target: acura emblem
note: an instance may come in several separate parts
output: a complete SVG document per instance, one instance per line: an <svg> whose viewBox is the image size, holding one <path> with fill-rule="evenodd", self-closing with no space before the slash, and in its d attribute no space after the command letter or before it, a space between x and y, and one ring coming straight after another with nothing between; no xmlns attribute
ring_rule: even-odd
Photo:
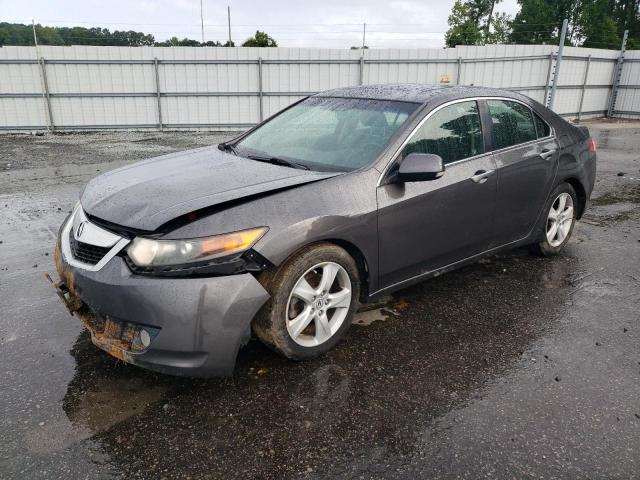
<svg viewBox="0 0 640 480"><path fill-rule="evenodd" d="M76 236L79 237L81 236L83 232L85 227L86 221L82 221L78 226L76 230Z"/></svg>

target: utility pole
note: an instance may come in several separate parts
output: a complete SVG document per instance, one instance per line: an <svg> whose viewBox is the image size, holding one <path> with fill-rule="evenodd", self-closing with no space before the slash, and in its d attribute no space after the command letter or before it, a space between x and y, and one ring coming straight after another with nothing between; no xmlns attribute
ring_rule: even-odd
<svg viewBox="0 0 640 480"><path fill-rule="evenodd" d="M486 38L489 35L490 31L490 26L494 9L496 1L497 0L491 0L491 4L485 28L485 34Z"/></svg>
<svg viewBox="0 0 640 480"><path fill-rule="evenodd" d="M204 44L204 31L203 12L203 0L200 0L201 27L202 44L203 42Z"/></svg>
<svg viewBox="0 0 640 480"><path fill-rule="evenodd" d="M40 56L39 46L35 26L35 22L32 18L32 26L36 55L36 59L40 68L42 87L42 94L47 114L48 122L46 126L48 131L53 131L54 129L53 117L52 113L48 83L46 75L46 68L44 58Z"/></svg>
<svg viewBox="0 0 640 480"><path fill-rule="evenodd" d="M363 30L362 45L362 49L364 49L366 44L365 42L366 34L366 23L367 22L363 23Z"/></svg>
<svg viewBox="0 0 640 480"><path fill-rule="evenodd" d="M36 52L38 52L38 45L37 36L36 32L34 19L32 19L32 25L34 41L36 49Z"/></svg>
<svg viewBox="0 0 640 480"><path fill-rule="evenodd" d="M560 73L560 68L562 59L563 49L566 37L568 23L568 19L564 19L562 26L561 34L560 39L554 73L552 86L548 103L547 107L553 110L556 91Z"/></svg>
<svg viewBox="0 0 640 480"><path fill-rule="evenodd" d="M228 6L228 45L232 47L231 30L230 9L230 6Z"/></svg>

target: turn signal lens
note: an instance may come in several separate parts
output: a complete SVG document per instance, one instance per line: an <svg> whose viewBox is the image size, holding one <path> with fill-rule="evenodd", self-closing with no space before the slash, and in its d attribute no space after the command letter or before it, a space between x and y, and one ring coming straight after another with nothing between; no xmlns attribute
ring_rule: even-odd
<svg viewBox="0 0 640 480"><path fill-rule="evenodd" d="M155 240L142 237L136 237L127 250L129 257L138 267L150 267L176 265L203 261L242 252L250 248L269 230L266 226L242 231L202 238L179 240Z"/></svg>

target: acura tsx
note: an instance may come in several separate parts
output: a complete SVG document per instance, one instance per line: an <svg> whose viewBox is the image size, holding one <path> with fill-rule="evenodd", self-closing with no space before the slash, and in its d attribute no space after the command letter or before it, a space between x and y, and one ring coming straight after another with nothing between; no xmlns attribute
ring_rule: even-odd
<svg viewBox="0 0 640 480"><path fill-rule="evenodd" d="M558 254L568 242L576 222L585 211L595 180L595 145L585 127L572 125L531 98L509 91L477 87L426 85L375 85L335 89L304 98L232 140L215 146L161 156L108 172L88 182L75 208L61 226L55 252L58 281L50 280L69 311L84 322L95 345L124 361L166 373L194 376L231 375L239 348L254 335L276 351L295 361L315 357L332 348L345 336L358 305L502 249L528 245L538 255Z"/></svg>

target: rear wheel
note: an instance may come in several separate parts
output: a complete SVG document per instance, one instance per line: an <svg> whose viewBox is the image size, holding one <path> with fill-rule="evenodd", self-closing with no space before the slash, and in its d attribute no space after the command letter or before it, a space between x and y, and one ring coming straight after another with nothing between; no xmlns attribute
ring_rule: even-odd
<svg viewBox="0 0 640 480"><path fill-rule="evenodd" d="M265 273L261 278L262 283L271 295L271 299L259 312L253 322L253 328L256 335L267 345L289 358L300 360L316 357L329 350L343 338L351 323L358 299L360 286L357 267L352 257L344 249L332 244L324 243L307 247L288 261L276 273Z"/></svg>
<svg viewBox="0 0 640 480"><path fill-rule="evenodd" d="M578 205L577 196L573 187L567 183L561 183L553 192L545 207L545 213L538 230L538 237L542 240L532 246L533 252L543 256L549 256L559 253L564 247L569 240L575 226L577 213L576 206Z"/></svg>

